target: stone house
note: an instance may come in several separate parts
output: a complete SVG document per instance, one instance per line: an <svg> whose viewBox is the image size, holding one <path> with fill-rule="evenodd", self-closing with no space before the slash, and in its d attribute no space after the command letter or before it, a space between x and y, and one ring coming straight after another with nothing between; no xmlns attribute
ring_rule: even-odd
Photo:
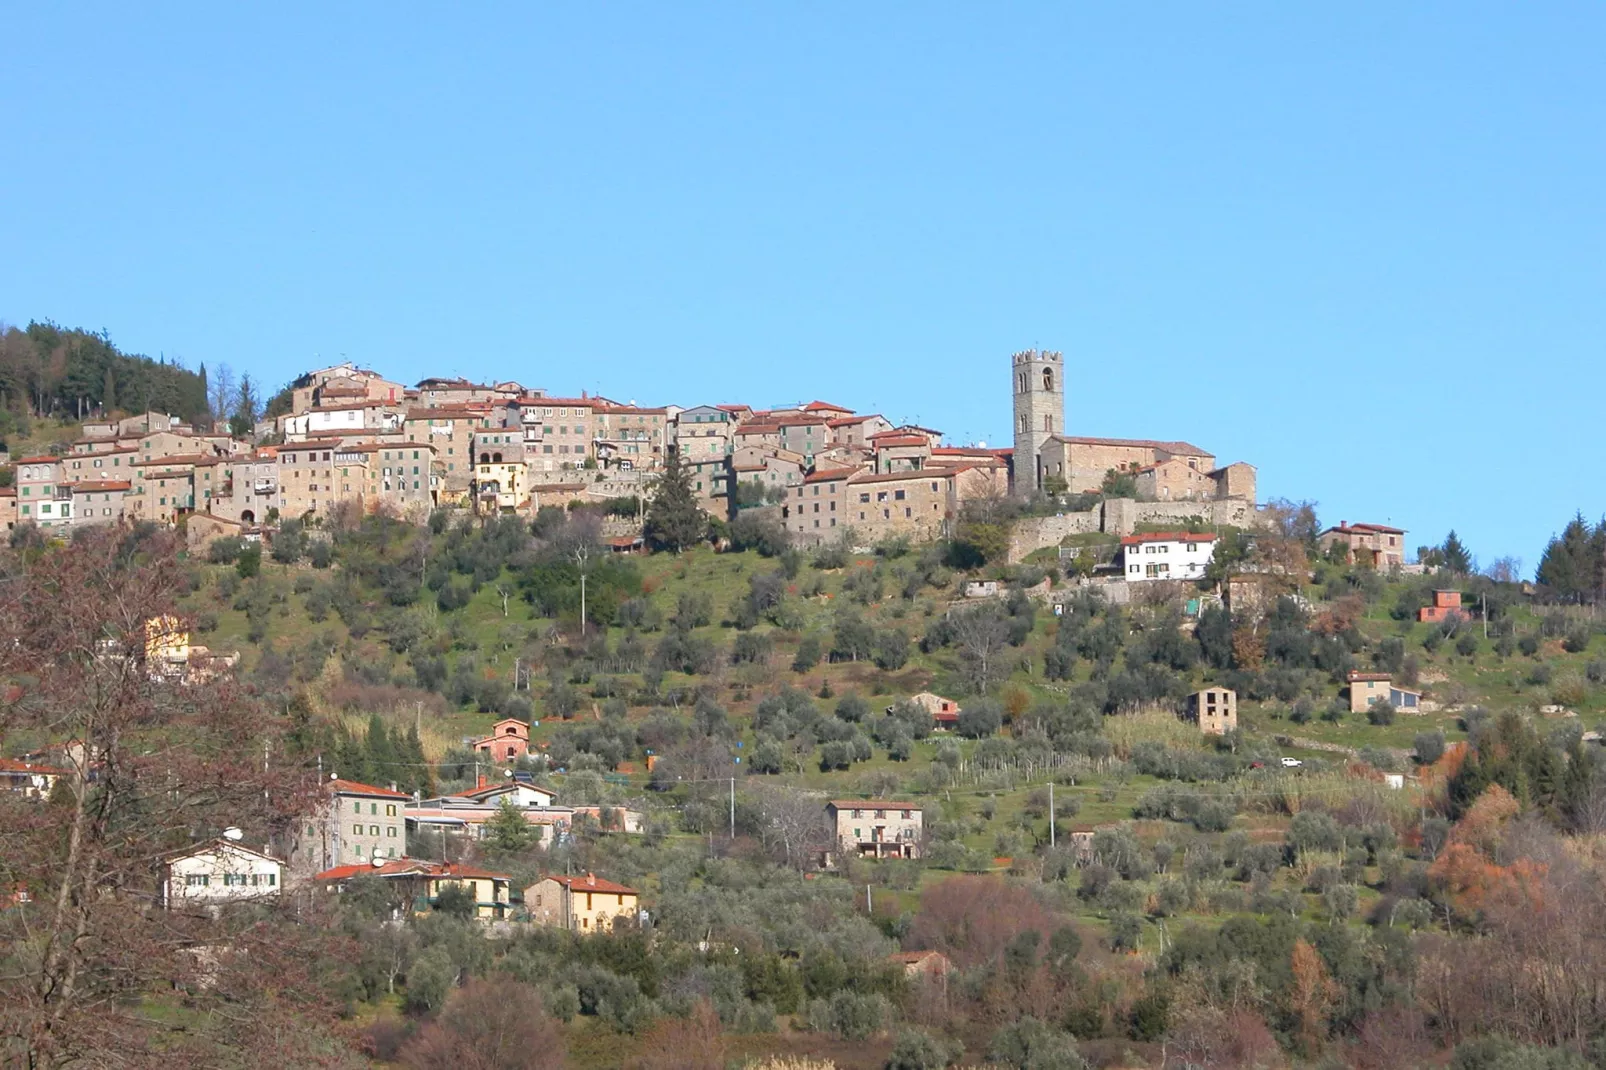
<svg viewBox="0 0 1606 1070"><path fill-rule="evenodd" d="M133 485L127 480L86 481L68 484L72 494L72 514L71 525L74 529L99 524L116 524L124 518L125 498Z"/></svg>
<svg viewBox="0 0 1606 1070"><path fill-rule="evenodd" d="M782 416L776 423L779 433L779 447L800 455L810 464L816 452L827 448L832 444L828 418L817 415Z"/></svg>
<svg viewBox="0 0 1606 1070"><path fill-rule="evenodd" d="M62 481L71 483L85 480L130 479L133 464L140 459L139 451L132 447L119 447L91 453L74 453L62 459Z"/></svg>
<svg viewBox="0 0 1606 1070"><path fill-rule="evenodd" d="M475 406L444 409L413 408L409 410L403 424L403 435L409 443L427 444L433 447L435 460L439 463L439 488L442 494L456 497L466 494L473 477L473 437L477 431L492 427L489 406Z"/></svg>
<svg viewBox="0 0 1606 1070"><path fill-rule="evenodd" d="M1237 696L1234 690L1222 687L1208 687L1190 695L1188 702L1190 716L1199 726L1201 733L1211 735L1224 735L1237 729Z"/></svg>
<svg viewBox="0 0 1606 1070"><path fill-rule="evenodd" d="M1331 552L1335 546L1344 548L1346 560L1350 563L1380 569L1388 569L1403 566L1405 562L1405 530L1383 525L1360 523L1352 525L1342 520L1339 525L1326 529L1318 535L1318 544L1324 552Z"/></svg>
<svg viewBox="0 0 1606 1070"><path fill-rule="evenodd" d="M778 448L782 447L781 428L777 422L756 418L738 425L734 430L732 436L733 447L738 449L744 446L770 446Z"/></svg>
<svg viewBox="0 0 1606 1070"><path fill-rule="evenodd" d="M733 504L729 493L735 474L731 471L730 458L723 456L682 462L683 471L697 501L704 511L723 520L729 519L733 511Z"/></svg>
<svg viewBox="0 0 1606 1070"><path fill-rule="evenodd" d="M1040 454L1045 478L1057 477L1064 479L1070 493L1082 493L1099 489L1110 471L1136 473L1145 468L1176 458L1202 475L1217 469L1213 455L1189 443L1180 441L1138 440L1052 435L1045 441Z"/></svg>
<svg viewBox="0 0 1606 1070"><path fill-rule="evenodd" d="M595 461L594 441L598 435L597 410L608 403L592 398L554 398L539 398L539 403L526 406L523 411L534 415L539 450L533 448L527 439L527 460L533 482L539 474L584 468L588 461Z"/></svg>
<svg viewBox="0 0 1606 1070"><path fill-rule="evenodd" d="M931 716L935 728L942 730L953 728L957 723L961 707L957 701L926 691L911 696L908 701L922 708ZM888 706L886 712L891 713L896 706Z"/></svg>
<svg viewBox="0 0 1606 1070"><path fill-rule="evenodd" d="M604 932L612 929L618 919L635 920L639 910L640 896L638 891L588 872L584 875L554 875L546 877L524 890L525 908L536 925L556 927L578 932Z"/></svg>
<svg viewBox="0 0 1606 1070"><path fill-rule="evenodd" d="M1164 532L1128 536L1121 539L1121 576L1128 581L1178 580L1188 581L1202 579L1213 556L1216 535L1208 533Z"/></svg>
<svg viewBox="0 0 1606 1070"><path fill-rule="evenodd" d="M1217 484L1210 474L1190 465L1182 457L1173 457L1138 469L1135 476L1137 497L1142 500L1161 501L1206 500L1216 497Z"/></svg>
<svg viewBox="0 0 1606 1070"><path fill-rule="evenodd" d="M34 801L48 800L59 780L70 775L68 770L28 760L0 758L0 791L21 796Z"/></svg>
<svg viewBox="0 0 1606 1070"><path fill-rule="evenodd" d="M669 430L671 446L675 449L683 464L705 464L712 461L723 462L732 452L736 419L733 413L720 406L703 405L681 410L676 416Z"/></svg>
<svg viewBox="0 0 1606 1070"><path fill-rule="evenodd" d="M664 408L644 408L633 405L601 404L595 410L595 434L594 449L597 462L604 468L632 471L654 471L662 467L668 438L668 410Z"/></svg>
<svg viewBox="0 0 1606 1070"><path fill-rule="evenodd" d="M917 471L927 466L931 455L931 442L924 436L890 432L874 436L870 441L874 452L874 471L879 474L890 474L896 472Z"/></svg>
<svg viewBox="0 0 1606 1070"><path fill-rule="evenodd" d="M277 896L283 886L284 862L267 854L246 848L228 839L220 839L168 857L162 862L158 896L160 905L166 910L190 905L216 905Z"/></svg>
<svg viewBox="0 0 1606 1070"><path fill-rule="evenodd" d="M924 838L923 811L918 804L887 800L836 800L827 803L826 812L835 842L844 855L871 858L917 858L921 856Z"/></svg>
<svg viewBox="0 0 1606 1070"><path fill-rule="evenodd" d="M861 450L869 449L871 437L894 429L889 421L879 414L838 417L829 420L827 425L831 445Z"/></svg>
<svg viewBox="0 0 1606 1070"><path fill-rule="evenodd" d="M931 950L923 951L898 952L890 956L890 961L901 967L907 979L925 981L945 985L948 977L954 970L952 962L940 952Z"/></svg>
<svg viewBox="0 0 1606 1070"><path fill-rule="evenodd" d="M460 377L431 377L420 381L415 386L419 403L428 408L450 408L480 402L495 400L502 396L495 386L475 383Z"/></svg>
<svg viewBox="0 0 1606 1070"><path fill-rule="evenodd" d="M132 486L125 499L127 513L136 519L162 523L172 523L196 509L196 464L212 459L207 455L190 454L168 456L136 462L133 466Z"/></svg>
<svg viewBox="0 0 1606 1070"><path fill-rule="evenodd" d="M1219 499L1237 499L1253 502L1257 500L1257 471L1255 466L1240 461L1218 468L1209 474L1216 484L1215 497Z"/></svg>

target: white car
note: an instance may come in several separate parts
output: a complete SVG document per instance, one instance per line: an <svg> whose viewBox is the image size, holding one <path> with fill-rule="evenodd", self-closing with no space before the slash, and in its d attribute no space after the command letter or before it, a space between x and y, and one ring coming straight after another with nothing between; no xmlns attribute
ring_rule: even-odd
<svg viewBox="0 0 1606 1070"><path fill-rule="evenodd" d="M1283 757L1280 762L1284 768L1294 768L1301 767L1303 763L1300 759L1289 757Z"/></svg>

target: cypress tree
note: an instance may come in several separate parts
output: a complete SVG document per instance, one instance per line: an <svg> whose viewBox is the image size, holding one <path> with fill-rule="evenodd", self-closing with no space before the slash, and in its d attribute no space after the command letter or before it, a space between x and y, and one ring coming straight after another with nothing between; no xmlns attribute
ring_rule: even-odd
<svg viewBox="0 0 1606 1070"><path fill-rule="evenodd" d="M706 537L709 526L708 518L698 503L691 487L688 474L681 465L678 452L671 449L668 454L664 471L657 482L653 498L648 508L645 521L645 537L656 549L666 549L677 553L700 542Z"/></svg>

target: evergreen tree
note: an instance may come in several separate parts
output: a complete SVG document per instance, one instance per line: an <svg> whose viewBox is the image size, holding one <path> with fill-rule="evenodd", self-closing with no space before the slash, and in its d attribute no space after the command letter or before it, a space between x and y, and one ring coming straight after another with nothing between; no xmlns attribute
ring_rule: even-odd
<svg viewBox="0 0 1606 1070"><path fill-rule="evenodd" d="M1471 560L1468 551L1453 529L1448 534L1441 548L1442 562L1444 567L1453 574L1464 575L1471 573Z"/></svg>
<svg viewBox="0 0 1606 1070"><path fill-rule="evenodd" d="M1580 512L1569 522L1559 538L1553 538L1547 546L1537 570L1537 581L1561 597L1571 600L1581 600L1591 595L1595 588L1600 552L1597 546L1606 523L1592 531Z"/></svg>
<svg viewBox="0 0 1606 1070"><path fill-rule="evenodd" d="M677 553L702 541L706 536L709 525L708 517L697 503L687 472L682 468L677 450L669 450L664 470L659 479L645 518L645 537L656 549L666 549Z"/></svg>
<svg viewBox="0 0 1606 1070"><path fill-rule="evenodd" d="M117 404L115 386L115 379L113 369L108 366L105 372L101 403L104 412L109 414L115 409Z"/></svg>

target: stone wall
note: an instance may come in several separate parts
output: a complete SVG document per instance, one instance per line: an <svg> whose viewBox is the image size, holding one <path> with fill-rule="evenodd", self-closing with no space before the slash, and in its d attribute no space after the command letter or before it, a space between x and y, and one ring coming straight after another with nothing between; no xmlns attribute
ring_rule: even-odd
<svg viewBox="0 0 1606 1070"><path fill-rule="evenodd" d="M1206 524L1251 527L1258 523L1258 512L1253 502L1242 500L1225 500L1166 502L1138 502L1131 499L1106 499L1096 511L1061 514L1053 517L1029 518L1016 521L1012 528L1008 563L1017 563L1037 549L1057 545L1070 535L1100 532L1120 536L1132 534L1140 524L1175 523L1182 527L1196 518Z"/></svg>

